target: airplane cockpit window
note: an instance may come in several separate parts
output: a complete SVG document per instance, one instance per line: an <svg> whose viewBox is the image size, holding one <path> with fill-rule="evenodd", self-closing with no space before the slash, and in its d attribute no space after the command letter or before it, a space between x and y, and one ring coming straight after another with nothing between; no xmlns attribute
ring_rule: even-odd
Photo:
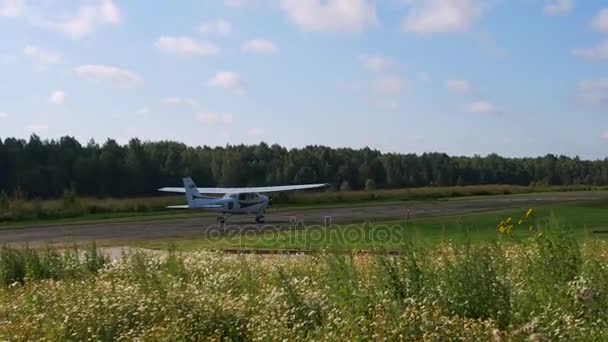
<svg viewBox="0 0 608 342"><path fill-rule="evenodd" d="M255 200L259 198L259 195L256 193L242 193L240 194L239 195L239 200L244 201L250 201Z"/></svg>

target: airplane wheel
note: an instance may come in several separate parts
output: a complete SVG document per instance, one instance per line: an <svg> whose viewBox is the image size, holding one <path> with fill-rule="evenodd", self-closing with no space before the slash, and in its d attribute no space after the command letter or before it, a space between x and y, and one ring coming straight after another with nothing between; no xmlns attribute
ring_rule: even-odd
<svg viewBox="0 0 608 342"><path fill-rule="evenodd" d="M224 224L226 219L224 218L226 217L217 217L217 221L221 224Z"/></svg>
<svg viewBox="0 0 608 342"><path fill-rule="evenodd" d="M255 220L256 220L256 223L264 223L264 216L257 216Z"/></svg>

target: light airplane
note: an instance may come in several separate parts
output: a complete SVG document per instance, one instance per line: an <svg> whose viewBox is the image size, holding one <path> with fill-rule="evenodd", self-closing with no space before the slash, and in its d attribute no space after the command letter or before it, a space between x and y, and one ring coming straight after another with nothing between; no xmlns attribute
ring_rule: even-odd
<svg viewBox="0 0 608 342"><path fill-rule="evenodd" d="M258 223L263 223L265 211L269 204L269 197L260 193L269 193L311 189L325 187L329 184L314 184L260 187L232 188L198 188L190 177L183 178L184 187L166 187L158 189L160 192L185 193L188 205L169 206L168 209L202 209L219 213L218 220L220 223L224 223L228 215L256 215L255 221ZM217 197L205 196L201 194L223 195L223 197Z"/></svg>

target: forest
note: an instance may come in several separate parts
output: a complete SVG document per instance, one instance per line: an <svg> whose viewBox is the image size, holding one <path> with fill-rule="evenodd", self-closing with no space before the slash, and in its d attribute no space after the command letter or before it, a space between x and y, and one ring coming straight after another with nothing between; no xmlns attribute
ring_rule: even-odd
<svg viewBox="0 0 608 342"><path fill-rule="evenodd" d="M152 142L133 139L124 146L111 139L101 144L91 140L85 145L69 136L51 140L32 135L28 140L13 138L0 139L0 193L10 196L17 195L29 198L53 198L61 196L66 190L82 196L103 197L125 197L153 195L160 186L180 185L182 176L192 176L199 186L250 186L329 182L334 190L348 190L434 186L499 184L522 185L608 185L608 159L591 161L563 156L549 155L531 158L505 158L495 154L484 156L450 156L444 153L405 154L385 153L372 149L333 148L324 146L311 146L289 149L276 144L240 145L229 145L222 147L192 147L178 142L166 141Z"/></svg>

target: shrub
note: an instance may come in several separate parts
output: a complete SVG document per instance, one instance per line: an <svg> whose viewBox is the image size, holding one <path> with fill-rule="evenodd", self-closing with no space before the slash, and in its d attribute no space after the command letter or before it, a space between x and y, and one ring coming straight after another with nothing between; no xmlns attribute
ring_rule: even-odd
<svg viewBox="0 0 608 342"><path fill-rule="evenodd" d="M365 191L371 191L376 190L376 184L374 180L372 179L367 179L365 183Z"/></svg>
<svg viewBox="0 0 608 342"><path fill-rule="evenodd" d="M495 246L473 246L468 243L463 246L454 250L454 255L445 259L445 263L439 271L439 287L438 291L443 304L450 314L473 319L493 319L499 322L500 327L505 327L509 323L510 310L510 290L507 284L500 279L497 264L502 258L499 252Z"/></svg>

